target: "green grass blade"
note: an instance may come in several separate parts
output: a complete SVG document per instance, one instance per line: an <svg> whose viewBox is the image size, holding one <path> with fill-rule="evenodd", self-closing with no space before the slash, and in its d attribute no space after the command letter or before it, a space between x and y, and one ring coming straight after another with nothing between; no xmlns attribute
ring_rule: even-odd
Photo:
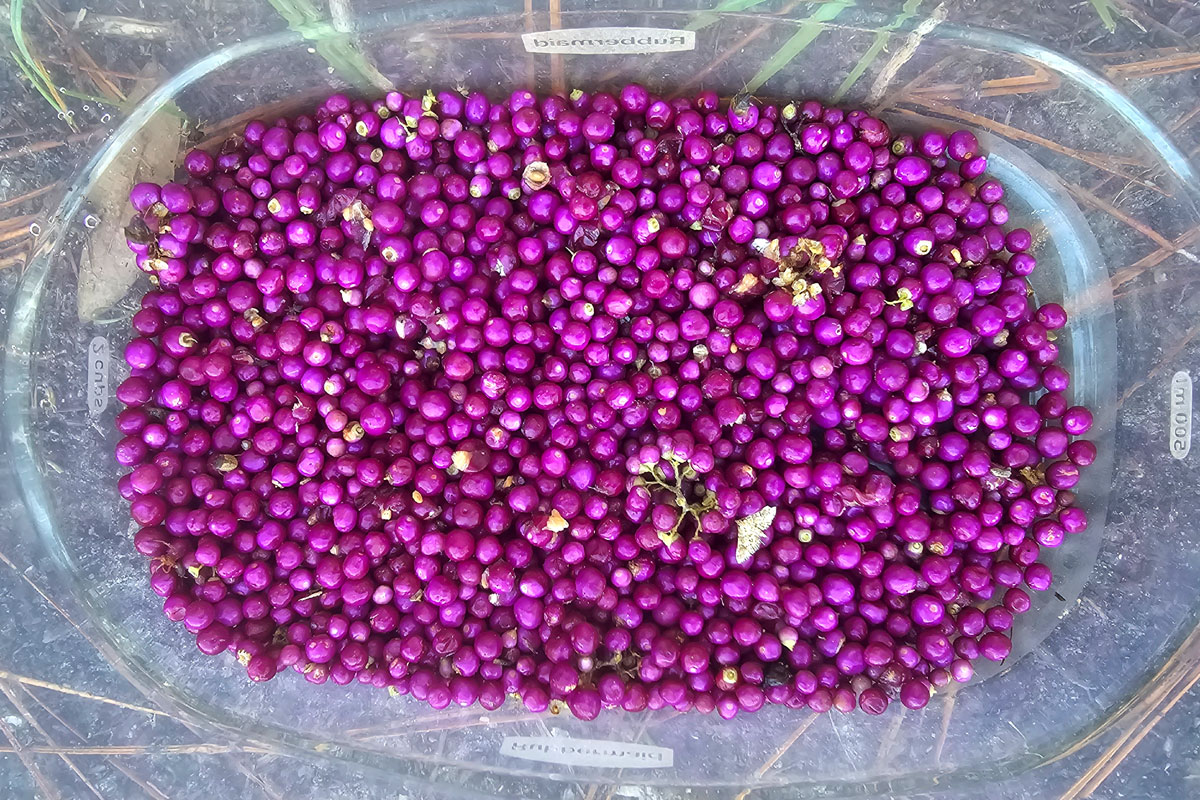
<svg viewBox="0 0 1200 800"><path fill-rule="evenodd" d="M65 119L72 130L79 130L68 112L69 110L54 85L53 81L30 51L27 44L22 25L24 0L11 0L9 11L11 33L18 51L12 55L23 72L42 96Z"/></svg>
<svg viewBox="0 0 1200 800"><path fill-rule="evenodd" d="M700 13L684 28L690 31L698 31L716 22L721 12L738 12L746 10L760 4L764 0L724 0L709 11Z"/></svg>
<svg viewBox="0 0 1200 800"><path fill-rule="evenodd" d="M39 76L36 72L33 67L27 64L19 52L14 51L10 51L10 54L18 66L21 71L29 81L34 89L53 107L62 114L62 107L57 104L55 100L47 90Z"/></svg>
<svg viewBox="0 0 1200 800"><path fill-rule="evenodd" d="M909 19L913 17L921 4L922 0L907 0L895 19L876 33L872 44L848 74L832 97L833 102L839 102L843 97L863 75L886 45L890 32L896 29Z"/></svg>
<svg viewBox="0 0 1200 800"><path fill-rule="evenodd" d="M804 23L799 26L796 33L778 50L772 55L758 72L748 82L745 90L752 93L756 91L781 69L793 60L817 38L824 29L821 23L833 21L845 9L854 5L853 0L838 0L821 5Z"/></svg>
<svg viewBox="0 0 1200 800"><path fill-rule="evenodd" d="M292 29L315 43L314 48L331 67L350 83L363 91L372 92L378 91L386 79L362 52L345 35L336 31L330 22L324 19L320 10L308 0L269 0L270 4Z"/></svg>
<svg viewBox="0 0 1200 800"><path fill-rule="evenodd" d="M1113 14L1113 3L1109 0L1089 0L1105 27L1110 33L1115 32L1116 24Z"/></svg>

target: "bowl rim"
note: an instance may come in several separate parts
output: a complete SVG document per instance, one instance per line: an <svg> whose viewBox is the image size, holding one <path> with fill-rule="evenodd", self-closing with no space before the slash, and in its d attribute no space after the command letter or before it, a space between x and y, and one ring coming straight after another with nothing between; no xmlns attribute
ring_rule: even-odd
<svg viewBox="0 0 1200 800"><path fill-rule="evenodd" d="M457 760L328 743L267 722L244 720L248 724L234 728L213 712L224 711L205 702L195 704L165 690L145 665L130 660L102 622L104 616L77 584L54 543L57 535L44 489L38 476L27 424L35 298L43 291L54 255L92 187L143 125L176 95L212 71L254 55L323 37L372 32L410 24L470 20L488 9L477 2L455 0L362 17L341 31L326 23L258 36L224 47L195 60L146 96L88 160L52 215L9 304L10 321L3 364L4 401L1 422L8 451L14 462L17 487L36 533L59 572L65 572L73 599L87 610L89 617L79 622L100 634L98 645L113 668L154 702L183 720L221 731L235 741L267 745L292 754L336 759L394 775L398 767L452 765L467 771L485 772L557 785L580 778L549 770L537 776L504 766L465 763ZM1127 122L1178 180L1183 201L1194 218L1200 219L1200 182L1195 167L1164 130L1107 79L1082 64L1032 40L989 28L942 22L937 36L970 42L1035 60L1083 87ZM822 796L862 793L865 786L894 792L946 787L947 778L962 786L1010 777L1014 769L1023 773L1073 752L1102 735L1154 691L1150 682L1078 727L1051 750L1015 755L939 773L925 772L861 781L759 781L752 788L769 793L773 788L802 793L820 787ZM1159 651L1165 656L1145 672L1160 675L1200 633L1200 609L1194 609L1187 624ZM723 18L765 20L780 24L818 24L826 28L853 30L872 28L833 21L814 23L795 14L772 15L761 12L711 12ZM430 781L403 769L405 783L462 792L463 786ZM656 9L637 13L663 20L690 18L697 10ZM563 11L563 18L596 19L630 12L609 9L601 11ZM916 29L929 18L918 15L890 32L898 36ZM652 786L681 787L690 785L671 778L644 782ZM747 787L745 780L704 784L708 787ZM526 19L527 14L490 15L489 20ZM611 782L631 783L628 778L613 776Z"/></svg>

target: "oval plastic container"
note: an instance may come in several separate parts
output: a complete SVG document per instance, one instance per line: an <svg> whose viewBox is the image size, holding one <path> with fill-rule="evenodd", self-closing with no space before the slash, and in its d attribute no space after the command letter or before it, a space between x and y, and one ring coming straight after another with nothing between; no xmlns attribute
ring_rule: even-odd
<svg viewBox="0 0 1200 800"><path fill-rule="evenodd" d="M28 536L61 568L59 590L84 613L116 667L176 716L219 729L221 736L282 752L318 754L384 768L411 788L471 797L578 797L593 783L650 799L688 787L694 797L758 788L764 797L833 796L939 789L973 797L971 786L1036 768L1109 727L1123 706L1153 687L1154 676L1196 621L1200 557L1195 552L1197 454L1172 457L1172 377L1195 363L1195 260L1159 247L1120 220L1124 209L1147 218L1169 240L1197 227L1197 181L1190 165L1140 109L1102 79L1056 53L990 30L961 28L827 4L811 22L745 14L634 12L505 16L472 7L432 3L364 22L350 36L320 27L239 43L202 60L160 87L120 126L73 186L24 277L12 309L4 370L6 443L36 528ZM356 75L386 79L408 92L462 85L499 95L518 86L537 89L608 88L633 80L666 94L713 88L728 96L748 86L761 98L830 98L873 44L884 45L839 103L877 109L898 128L972 126L993 154L990 171L1007 185L1014 222L1033 230L1040 264L1033 283L1039 299L1063 302L1072 320L1059 341L1074 377L1074 400L1095 408L1101 457L1080 489L1093 524L1053 555L1057 584L1018 625L1013 657L967 685L937 695L921 713L893 706L883 717L823 715L772 707L728 721L700 714L607 712L594 722L527 713L514 702L491 714L476 707L441 711L364 686L313 686L289 672L266 684L252 684L231 657L204 658L183 628L164 619L147 583L146 562L133 551L127 506L116 494L112 388L127 374L120 354L129 337L128 321L146 284L122 245L120 229L131 214L124 197L132 177L170 176L181 118L198 122L213 142L246 119L300 110ZM552 55L527 53L521 33L597 26L633 26L695 32L695 49L659 54Z"/></svg>

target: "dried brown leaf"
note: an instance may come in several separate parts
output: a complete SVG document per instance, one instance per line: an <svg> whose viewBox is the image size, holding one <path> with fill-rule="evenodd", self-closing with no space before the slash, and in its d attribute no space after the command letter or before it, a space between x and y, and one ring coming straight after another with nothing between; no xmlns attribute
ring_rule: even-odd
<svg viewBox="0 0 1200 800"><path fill-rule="evenodd" d="M127 246L122 222L128 219L127 192L133 184L144 181L162 182L172 177L174 160L184 131L182 119L162 111L150 119L130 141L126 150L117 156L106 171L104 179L96 184L87 197L100 221L87 238L80 254L77 312L81 320L90 322L121 299L140 276ZM164 73L162 67L153 62L143 69L130 99L138 101L160 84Z"/></svg>

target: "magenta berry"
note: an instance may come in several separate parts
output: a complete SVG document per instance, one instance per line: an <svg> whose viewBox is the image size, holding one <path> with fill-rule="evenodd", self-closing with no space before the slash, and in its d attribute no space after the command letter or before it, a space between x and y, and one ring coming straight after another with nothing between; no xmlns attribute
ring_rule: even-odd
<svg viewBox="0 0 1200 800"><path fill-rule="evenodd" d="M336 93L307 116L249 123L217 153L187 152L178 182L133 186L129 200L151 234L129 237L137 265L152 277L123 353L130 372L118 386L118 492L130 502L134 548L151 561L151 588L207 655L231 652L256 682L290 669L313 683L365 683L409 694L436 709L477 704L492 711L513 694L527 709L594 719L607 709L715 712L726 720L771 704L882 715L891 703L922 710L938 688L972 679L974 661L1010 658L1012 630L1053 577L1039 557L1089 525L1075 493L1097 455L1091 411L1072 400L1070 375L1056 360L1068 314L1058 303L1033 304L1025 280L1036 266L1032 234L1015 227L976 137L968 131L895 136L881 119L808 101L775 106L741 94L722 107L715 93L667 100L633 84L617 92L541 97L520 90L495 103L480 93L391 94L371 104Z"/></svg>

